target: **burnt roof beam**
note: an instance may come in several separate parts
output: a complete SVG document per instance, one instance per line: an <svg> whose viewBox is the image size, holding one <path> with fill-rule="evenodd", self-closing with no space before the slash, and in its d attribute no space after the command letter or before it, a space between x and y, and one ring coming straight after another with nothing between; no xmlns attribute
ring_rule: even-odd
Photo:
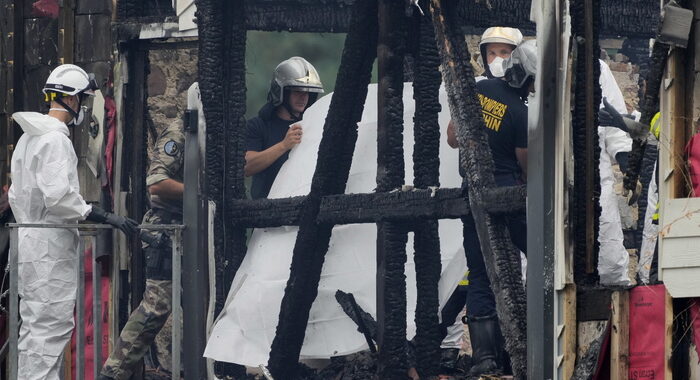
<svg viewBox="0 0 700 380"><path fill-rule="evenodd" d="M459 188L444 188L442 189L425 189L376 193L331 195L322 197L317 222L339 225L365 223L377 223L383 221L402 220L413 221L437 219L455 219L469 215L469 204ZM291 197L293 198L246 200L234 201L231 206L231 216L237 226L251 228L261 228L299 225L299 215L306 196ZM502 215L525 210L526 186L496 188L485 194L481 200L482 206L490 215Z"/></svg>

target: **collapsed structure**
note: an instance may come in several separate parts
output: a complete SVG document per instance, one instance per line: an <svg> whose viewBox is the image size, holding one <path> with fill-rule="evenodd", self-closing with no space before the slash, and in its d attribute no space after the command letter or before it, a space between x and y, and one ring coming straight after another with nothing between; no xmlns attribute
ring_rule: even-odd
<svg viewBox="0 0 700 380"><path fill-rule="evenodd" d="M437 220L474 215L515 378L589 378L598 360L605 322L596 324L591 335L582 334L582 325L596 319L616 323L614 367L618 376L626 374L624 340L626 290L599 288L597 275L598 177L597 109L600 102L597 62L602 37L626 36L622 49L634 65L647 66L639 75L646 80L646 96L639 106L643 122L650 120L662 94L663 124L673 146L659 155L663 174L661 227L685 216L694 218L692 200L684 199L688 194L681 151L693 131L694 37L685 50L657 43L648 59L648 38L656 36L659 23L659 3L645 0L625 1L418 1L416 5L392 0L295 1L189 0L144 2L136 1L22 1L0 0L3 45L0 90L4 97L0 130L8 145L19 137L9 116L17 110L43 110L36 94L51 67L73 61L97 73L104 93L112 100L105 123L115 129L111 147L106 139L105 174L92 175L86 170L81 182L88 200L114 203L114 209L140 219L145 209L145 164L149 127L146 116L148 52L155 49L198 48L197 76L202 107L186 111L191 155L186 184L183 270L184 376L188 379L207 378L207 366L203 357L208 322L222 311L230 286L246 253L246 227L299 226L289 278L268 365L273 378L293 378L333 227L340 224L377 223L377 309L379 378L404 378L409 366L406 350L406 308L404 270L407 234L414 232L418 291L415 365L422 377L437 375L439 358L437 285L440 274ZM323 32L348 32L334 93L325 124L310 192L305 197L246 201L243 177L245 120L245 43L247 30ZM515 26L537 35L541 55L536 100L529 111L540 116L530 127L530 179L526 187L496 188L465 37L493 25ZM377 190L371 194L344 194L363 106L375 58L379 69ZM138 242L112 241L108 232L101 246L113 251L109 335L115 338L128 305L136 306L143 291L143 256ZM458 189L431 188L441 186L437 177L439 161L438 90L442 80L448 91L452 118L456 121L469 198ZM691 281L697 260L677 243L692 244L691 221L685 227L668 229L658 266L673 274L659 276L674 297L696 297ZM413 192L395 192L404 185L402 94L405 57L412 58L416 102ZM530 252L543 253L529 255L527 291L521 281L520 261L504 227L503 214L524 209L527 195ZM650 177L643 160L656 152L636 142L631 172ZM9 145L0 146L1 184L7 184ZM239 367L217 362L217 375L240 375ZM88 133L76 148L88 162ZM683 364L675 363L674 375L683 379ZM624 179L628 189L637 183L633 174ZM591 348L577 355L576 349L592 340ZM681 334L667 343L676 346L686 338ZM682 315L683 300L669 310ZM630 247L641 245L640 229Z"/></svg>

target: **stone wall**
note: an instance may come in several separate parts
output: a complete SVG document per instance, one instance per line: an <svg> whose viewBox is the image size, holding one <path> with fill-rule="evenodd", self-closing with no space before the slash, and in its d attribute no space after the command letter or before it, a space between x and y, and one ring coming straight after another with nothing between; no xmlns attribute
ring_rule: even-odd
<svg viewBox="0 0 700 380"><path fill-rule="evenodd" d="M182 118L187 105L186 92L197 76L197 64L198 60L197 49L179 49L177 50L151 50L149 54L149 71L147 86L148 96L147 101L148 113L153 123L154 130L149 135L149 147L153 146L153 137L161 133L163 129L169 125L182 123Z"/></svg>

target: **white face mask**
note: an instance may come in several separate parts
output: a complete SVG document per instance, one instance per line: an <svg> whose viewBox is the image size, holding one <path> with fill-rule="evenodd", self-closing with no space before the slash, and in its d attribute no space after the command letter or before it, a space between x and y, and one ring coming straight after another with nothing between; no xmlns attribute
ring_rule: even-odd
<svg viewBox="0 0 700 380"><path fill-rule="evenodd" d="M492 76L496 78L500 78L504 77L505 73L505 71L503 67L504 59L500 57L495 57L493 61L489 64L489 70Z"/></svg>
<svg viewBox="0 0 700 380"><path fill-rule="evenodd" d="M77 121L75 118L66 124L70 126L75 125L80 125L83 121L85 116L85 112L87 108L86 106L82 106L79 111ZM50 111L57 111L64 112L68 113L69 112L65 109L61 108L50 108Z"/></svg>

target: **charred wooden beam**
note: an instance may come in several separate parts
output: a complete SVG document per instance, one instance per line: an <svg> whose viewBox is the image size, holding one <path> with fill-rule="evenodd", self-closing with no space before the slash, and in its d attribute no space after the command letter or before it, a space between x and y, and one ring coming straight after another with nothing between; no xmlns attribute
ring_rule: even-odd
<svg viewBox="0 0 700 380"><path fill-rule="evenodd" d="M493 161L487 140L486 129L481 113L481 107L476 95L474 76L470 64L470 54L463 38L450 15L442 7L442 0L431 0L430 12L432 16L438 47L442 61L442 71L449 98L452 120L457 124L457 135L462 153L462 166L467 174L465 179L468 185L470 209L474 218L487 272L496 301L496 307L505 341L505 346L511 357L512 366L515 377L519 379L526 379L526 349L527 345L526 326L526 298L522 281L519 252L512 243L503 218L489 215L479 201L489 191L495 187L493 172Z"/></svg>
<svg viewBox="0 0 700 380"><path fill-rule="evenodd" d="M659 111L659 100L661 84L662 83L668 57L670 46L657 40L652 49L652 54L650 58L650 67L646 77L646 83L644 95L640 100L640 109L641 115L640 122L649 125L655 113ZM634 191L641 172L645 149L647 144L646 140L641 140L635 139L629 157L629 166L624 178L624 185L626 189Z"/></svg>
<svg viewBox="0 0 700 380"><path fill-rule="evenodd" d="M378 70L377 149L377 191L385 192L400 188L404 184L405 172L403 141L403 77L404 57L406 53L407 25L410 19L406 17L405 8L408 3L392 0L379 0L378 5L379 33L377 51ZM406 285L405 274L407 231L406 225L399 222L382 222L377 224L377 271L376 275L377 287L377 311L379 355L377 369L379 379L405 379L408 369L408 358L406 354Z"/></svg>
<svg viewBox="0 0 700 380"><path fill-rule="evenodd" d="M386 221L417 221L427 219L456 219L469 214L469 205L465 198L461 189L451 189L421 189L409 191L397 191L381 193L329 195L322 197L317 219L317 223L340 224L375 223ZM231 216L237 226L257 228L299 225L300 212L307 196L299 196L290 198L276 199L236 200L231 203ZM499 215L525 210L526 186L520 186L496 188L483 195L482 205L490 214Z"/></svg>
<svg viewBox="0 0 700 380"><path fill-rule="evenodd" d="M250 30L310 32L347 32L350 19L350 6L357 0L294 0L290 1L268 0L248 0L248 10L245 20ZM462 27L464 32L471 34L481 34L485 28L497 25L517 27L534 35L534 24L530 20L531 1L503 0L460 0L448 2L449 11L454 14L457 25ZM633 36L641 38L653 37L659 22L659 14L658 3L647 0L630 0L622 2L618 0L601 0L601 34L612 36Z"/></svg>
<svg viewBox="0 0 700 380"><path fill-rule="evenodd" d="M414 185L418 188L426 188L432 186L439 186L440 146L440 128L437 117L441 109L439 99L439 90L442 78L439 70L440 60L435 41L435 36L430 15L415 15L419 20L417 40L413 43L419 47L414 62L414 97L416 104L414 120L414 146L413 159ZM415 313L416 328L415 345L416 367L420 378L430 378L439 375L441 335L439 331L439 296L438 285L441 273L440 239L437 220L418 222L415 227L414 248L414 258L416 274L417 296L417 305ZM422 8L428 8L427 0L420 3Z"/></svg>
<svg viewBox="0 0 700 380"><path fill-rule="evenodd" d="M600 148L598 140L598 110L601 99L601 88L598 84L600 74L598 34L598 17L600 6L599 0L586 0L571 3L572 31L577 38L575 66L574 105L572 125L574 156L574 210L573 217L575 244L575 257L574 272L577 284L594 284L598 282L597 268L598 236L600 209L599 199L600 195L600 175L599 170Z"/></svg>
<svg viewBox="0 0 700 380"><path fill-rule="evenodd" d="M243 179L245 124L244 117L245 105L245 71L245 51L246 29L244 23L245 8L242 0L231 1L221 0L197 0L198 18L201 22L199 28L199 51L198 72L202 102L207 126L206 149L206 179L205 191L209 200L217 206L213 222L213 237L215 254L215 316L221 312L231 283L246 252L245 228L232 225L230 214L232 201L245 198ZM240 372L240 367L217 363L217 375L232 375Z"/></svg>
<svg viewBox="0 0 700 380"><path fill-rule="evenodd" d="M357 123L361 120L373 63L376 56L376 37L377 33L376 0L360 0L353 6L351 28L346 39L336 82L336 91L333 96L325 124L310 192L300 209L299 228L294 249L290 273L281 306L276 335L272 343L268 367L275 378L296 378L298 360L304 338L311 306L318 293L318 285L333 226L329 224L320 224L316 221L323 196L343 193L346 186L357 136Z"/></svg>

